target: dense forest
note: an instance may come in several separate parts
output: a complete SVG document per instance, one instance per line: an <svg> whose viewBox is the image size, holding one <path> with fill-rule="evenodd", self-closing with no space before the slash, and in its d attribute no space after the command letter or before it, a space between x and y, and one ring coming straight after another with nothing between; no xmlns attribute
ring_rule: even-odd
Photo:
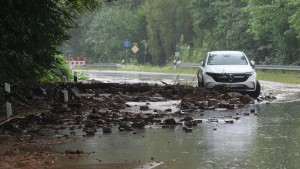
<svg viewBox="0 0 300 169"><path fill-rule="evenodd" d="M128 63L133 61L133 58L137 58L138 63L149 63L155 65L164 65L170 63L177 58L183 62L198 62L204 57L206 52L212 50L239 50L243 51L252 59L261 64L267 64L300 65L300 57L298 57L300 46L300 0L124 0L120 1L116 0L105 4L97 10L79 17L79 27L70 32L72 39L60 49L61 51L72 50L74 56L87 56L89 63L102 62L115 62L119 63L123 60ZM136 55L130 50L134 43L136 43L139 50ZM130 47L126 48L122 45L124 41L128 41L132 42Z"/></svg>
<svg viewBox="0 0 300 169"><path fill-rule="evenodd" d="M0 5L0 73L0 81L30 80L34 79L41 80L54 80L61 77L61 75L70 73L65 65L64 57L86 57L89 63L105 62L147 64L163 66L172 63L176 59L186 62L200 63L206 52L212 50L242 50L253 60L260 64L300 65L300 59L298 55L300 47L300 0L294 0L43 0L43 2L34 0L1 0ZM139 50L134 54L130 48L137 46ZM129 42L129 46L124 45L125 40Z"/></svg>

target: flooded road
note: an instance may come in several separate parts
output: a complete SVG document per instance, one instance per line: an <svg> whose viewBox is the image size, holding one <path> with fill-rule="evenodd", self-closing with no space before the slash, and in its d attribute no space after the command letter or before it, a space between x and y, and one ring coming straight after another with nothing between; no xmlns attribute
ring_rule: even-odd
<svg viewBox="0 0 300 169"><path fill-rule="evenodd" d="M177 74L163 73L143 72L139 72L119 71L107 71L87 70L81 70L89 75L89 79L92 79L105 82L136 83L140 82L155 83L159 83L162 81L169 84L173 84L176 82L175 81L180 83L192 85L197 83L196 72L194 76L189 74Z"/></svg>
<svg viewBox="0 0 300 169"><path fill-rule="evenodd" d="M91 154L83 157L75 161L66 162L62 168L142 168L173 169L179 169L186 168L191 169L216 168L299 168L300 164L300 118L299 89L297 85L287 85L283 87L282 84L266 82L262 82L263 93L274 93L278 98L277 103L265 104L257 104L250 105L244 108L231 110L207 110L193 115L193 119L201 119L202 123L193 128L193 132L185 132L182 126L171 127L149 126L144 130L136 132L118 132L117 128L113 130L111 134L104 134L102 130L98 130L95 136L89 137L78 136L78 141L66 144L54 145L50 151L63 151L67 149L79 149L85 152L91 152ZM173 83L172 78L179 79L176 75L170 76L163 76L147 78L143 75L144 79L154 80L159 79L163 81ZM120 76L115 78L125 82L134 82L139 80L139 78L125 77L129 79L120 79ZM237 116L240 117L231 123L226 123L226 118ZM167 107L176 107L176 101L160 105ZM188 79L184 81L192 82L193 76L182 75ZM248 113L255 109L255 113ZM100 79L102 79L106 76L102 75ZM139 104L132 102L131 105ZM152 164L147 165L148 162L152 162ZM94 74L92 78L96 78Z"/></svg>
<svg viewBox="0 0 300 169"><path fill-rule="evenodd" d="M253 105L241 110L221 111L205 111L201 119L209 119L213 117L223 117L218 119L218 122L203 121L203 123L193 128L193 132L187 133L179 126L167 128L162 128L158 126L151 126L141 131L134 133L119 133L116 128L111 134L103 134L102 130L92 137L84 137L76 142L54 146L52 150L55 151L78 148L86 152L94 152L90 155L65 164L62 168L74 168L74 166L85 168L92 166L103 167L107 165L115 166L117 164L136 164L136 166L140 166L150 161L157 162L164 162L156 168L167 169L178 169L187 168L191 169L212 168L298 168L300 165L300 147L299 143L300 135L300 117L299 112L300 106L298 102L292 102L290 103L284 103ZM234 116L239 113L241 118L232 124L228 124L223 121L225 116ZM257 116L251 114L248 116L243 115L244 112L248 112L254 107L257 112ZM195 114L194 118L198 118L199 114Z"/></svg>

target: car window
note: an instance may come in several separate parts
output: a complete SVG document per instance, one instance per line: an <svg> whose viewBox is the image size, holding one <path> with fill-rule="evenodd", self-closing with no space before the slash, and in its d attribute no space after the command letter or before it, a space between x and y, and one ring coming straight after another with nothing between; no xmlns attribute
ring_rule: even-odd
<svg viewBox="0 0 300 169"><path fill-rule="evenodd" d="M211 54L208 59L207 64L208 65L247 65L248 63L245 56L241 54Z"/></svg>

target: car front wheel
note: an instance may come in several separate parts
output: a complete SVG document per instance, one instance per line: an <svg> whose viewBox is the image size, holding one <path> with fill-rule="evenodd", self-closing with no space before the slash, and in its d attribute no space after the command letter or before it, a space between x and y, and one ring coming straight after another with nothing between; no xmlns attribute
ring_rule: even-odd
<svg viewBox="0 0 300 169"><path fill-rule="evenodd" d="M199 73L200 73L198 70L197 75L198 83L198 87L203 87L204 86L203 83L203 77L201 76L200 78Z"/></svg>
<svg viewBox="0 0 300 169"><path fill-rule="evenodd" d="M256 90L252 92L249 93L249 96L253 97L251 98L256 98L260 95L261 89L261 87L259 82L257 79L256 84Z"/></svg>

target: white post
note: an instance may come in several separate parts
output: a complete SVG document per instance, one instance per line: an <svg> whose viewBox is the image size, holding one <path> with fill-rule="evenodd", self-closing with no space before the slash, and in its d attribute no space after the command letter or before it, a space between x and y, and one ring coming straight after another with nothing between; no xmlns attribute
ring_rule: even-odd
<svg viewBox="0 0 300 169"><path fill-rule="evenodd" d="M78 72L74 71L74 83L77 83L78 80L77 73Z"/></svg>
<svg viewBox="0 0 300 169"><path fill-rule="evenodd" d="M63 76L63 83L67 83L67 79L66 76Z"/></svg>
<svg viewBox="0 0 300 169"><path fill-rule="evenodd" d="M64 100L63 107L67 108L68 106L68 100L69 102L68 94L68 90L63 90L64 98Z"/></svg>
<svg viewBox="0 0 300 169"><path fill-rule="evenodd" d="M7 118L8 120L12 115L12 107L10 102L6 102Z"/></svg>
<svg viewBox="0 0 300 169"><path fill-rule="evenodd" d="M5 84L5 97L6 103L7 119L9 119L12 115L12 111L11 100L10 95L11 91L10 88L10 84L6 83Z"/></svg>
<svg viewBox="0 0 300 169"><path fill-rule="evenodd" d="M69 99L68 98L68 90L63 90L64 96L64 102L67 103L68 103Z"/></svg>

